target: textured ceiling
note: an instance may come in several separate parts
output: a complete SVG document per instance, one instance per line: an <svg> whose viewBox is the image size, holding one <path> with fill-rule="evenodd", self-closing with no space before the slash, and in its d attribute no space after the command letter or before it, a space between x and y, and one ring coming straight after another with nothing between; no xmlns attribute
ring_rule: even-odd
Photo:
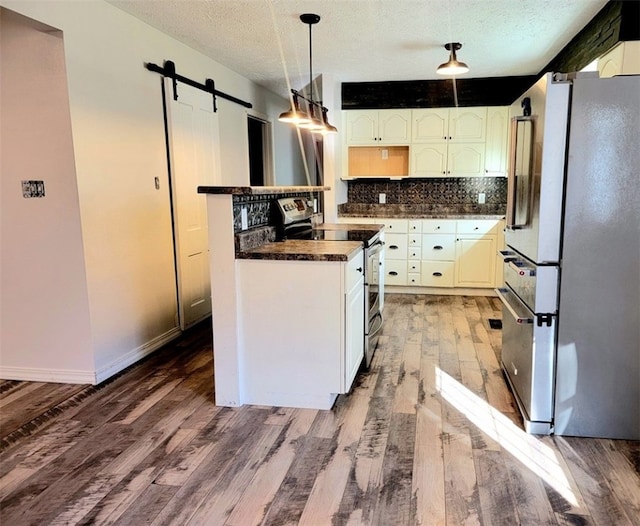
<svg viewBox="0 0 640 526"><path fill-rule="evenodd" d="M447 59L444 43L453 41L463 43L457 58L469 65L471 71L460 78L494 77L537 74L605 4L606 0L200 0L110 0L112 4L246 77L280 94L287 94L287 76L293 88L301 88L309 77L309 29L298 19L301 13L317 13L323 18L313 29L313 72L333 75L342 82L436 79L435 68Z"/></svg>

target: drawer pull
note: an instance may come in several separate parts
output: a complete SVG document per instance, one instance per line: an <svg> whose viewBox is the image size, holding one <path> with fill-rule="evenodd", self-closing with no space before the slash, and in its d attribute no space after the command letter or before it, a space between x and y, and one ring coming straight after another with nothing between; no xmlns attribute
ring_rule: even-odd
<svg viewBox="0 0 640 526"><path fill-rule="evenodd" d="M442 250L443 248L443 246L439 245L437 245L432 248L435 250Z"/></svg>
<svg viewBox="0 0 640 526"><path fill-rule="evenodd" d="M396 250L400 248L396 245L391 245L390 244L389 249L394 250Z"/></svg>
<svg viewBox="0 0 640 526"><path fill-rule="evenodd" d="M438 230L442 227L438 226L437 225L436 230Z"/></svg>
<svg viewBox="0 0 640 526"><path fill-rule="evenodd" d="M433 276L437 277L441 277L442 275L442 273L440 272L435 272L434 271Z"/></svg>
<svg viewBox="0 0 640 526"><path fill-rule="evenodd" d="M398 274L398 272L394 271L389 271L389 275L393 276L397 276Z"/></svg>

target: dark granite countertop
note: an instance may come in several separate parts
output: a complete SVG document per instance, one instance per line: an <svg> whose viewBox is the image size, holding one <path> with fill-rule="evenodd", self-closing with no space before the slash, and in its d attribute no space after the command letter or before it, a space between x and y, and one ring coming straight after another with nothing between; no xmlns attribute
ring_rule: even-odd
<svg viewBox="0 0 640 526"><path fill-rule="evenodd" d="M363 246L362 242L349 241L285 240L280 242L268 242L249 250L238 252L235 258L242 259L286 260L301 261L348 261L354 258Z"/></svg>
<svg viewBox="0 0 640 526"><path fill-rule="evenodd" d="M331 188L327 186L238 186L199 186L196 192L204 194L220 194L243 195L285 194L288 193L313 192L327 191Z"/></svg>

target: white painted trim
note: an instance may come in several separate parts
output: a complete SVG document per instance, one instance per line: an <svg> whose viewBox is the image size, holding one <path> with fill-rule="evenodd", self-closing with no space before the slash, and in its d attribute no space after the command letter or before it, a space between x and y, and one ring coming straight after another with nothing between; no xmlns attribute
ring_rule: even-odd
<svg viewBox="0 0 640 526"><path fill-rule="evenodd" d="M385 293L406 294L418 294L441 295L488 296L497 296L494 288L474 288L456 287L452 288L412 286L389 285L385 285L384 289Z"/></svg>
<svg viewBox="0 0 640 526"><path fill-rule="evenodd" d="M161 335L130 351L102 369L96 371L95 376L95 384L102 382L145 357L181 335L182 331L179 327L175 327Z"/></svg>
<svg viewBox="0 0 640 526"><path fill-rule="evenodd" d="M26 368L22 367L0 366L0 378L8 380L61 383L78 384L95 384L95 375L93 371L80 371L52 369Z"/></svg>
<svg viewBox="0 0 640 526"><path fill-rule="evenodd" d="M182 332L178 326L131 351L126 354L99 371L84 371L53 369L27 368L22 367L0 366L0 379L9 380L79 384L90 384L95 385L109 378L133 364L180 336Z"/></svg>

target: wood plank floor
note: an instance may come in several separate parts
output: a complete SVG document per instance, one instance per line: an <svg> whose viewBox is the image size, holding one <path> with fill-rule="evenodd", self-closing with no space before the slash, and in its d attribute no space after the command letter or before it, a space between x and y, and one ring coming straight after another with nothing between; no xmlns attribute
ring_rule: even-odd
<svg viewBox="0 0 640 526"><path fill-rule="evenodd" d="M332 412L256 406L223 409L213 404L211 332L206 322L147 359L99 386L76 386L0 381L0 523L4 525L112 524L125 525L359 525L640 525L640 444L626 441L532 436L525 434L498 364L502 333L489 328L488 319L501 317L496 298L411 295L388 295L382 336L370 371L360 374L350 395L339 397Z"/></svg>

